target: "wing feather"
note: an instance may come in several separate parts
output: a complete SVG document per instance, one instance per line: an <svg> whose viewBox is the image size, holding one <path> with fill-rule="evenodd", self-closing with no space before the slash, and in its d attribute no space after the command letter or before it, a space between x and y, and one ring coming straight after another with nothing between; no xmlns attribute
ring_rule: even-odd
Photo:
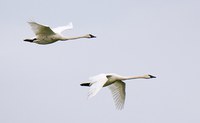
<svg viewBox="0 0 200 123"><path fill-rule="evenodd" d="M120 110L123 109L125 101L125 94L126 96L125 90L125 86L126 86L124 82L122 81L116 81L116 82L110 85L109 88L110 89L113 96L113 98L116 108Z"/></svg>
<svg viewBox="0 0 200 123"><path fill-rule="evenodd" d="M28 22L30 25L32 29L36 36L37 35L50 35L55 34L51 29L49 26L42 25L35 22Z"/></svg>
<svg viewBox="0 0 200 123"><path fill-rule="evenodd" d="M64 26L62 26L52 29L55 33L57 33L61 34L62 32L66 30L73 29L73 25L71 21L68 25Z"/></svg>
<svg viewBox="0 0 200 123"><path fill-rule="evenodd" d="M88 95L88 98L90 98L94 96L101 90L103 86L107 81L108 80L105 74L102 74L98 75L94 77L90 78L91 84L90 82L90 87Z"/></svg>

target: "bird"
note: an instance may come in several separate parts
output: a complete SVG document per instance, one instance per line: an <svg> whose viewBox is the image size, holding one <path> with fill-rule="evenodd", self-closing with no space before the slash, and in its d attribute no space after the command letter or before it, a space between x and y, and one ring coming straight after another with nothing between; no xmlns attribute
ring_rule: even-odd
<svg viewBox="0 0 200 123"><path fill-rule="evenodd" d="M148 75L138 76L123 76L113 73L106 74L102 73L104 74L100 74L93 77L90 77L88 82L85 82L80 84L81 86L85 86L89 87L88 98L89 99L96 95L102 88L108 86L110 91L111 91L116 108L116 109L121 110L124 108L125 98L126 94L125 90L126 84L122 81L126 80L135 79L147 79L156 78L155 76L147 74Z"/></svg>
<svg viewBox="0 0 200 123"><path fill-rule="evenodd" d="M68 25L55 28L52 29L48 26L37 23L32 21L33 22L28 22L28 23L31 27L36 36L32 38L26 39L24 39L24 41L34 43L46 45L44 44L50 44L56 42L60 40L60 41L64 41L77 39L84 38L95 38L97 37L91 34L88 34L80 36L74 37L66 37L61 34L63 31L68 30L73 28L73 25L71 21Z"/></svg>

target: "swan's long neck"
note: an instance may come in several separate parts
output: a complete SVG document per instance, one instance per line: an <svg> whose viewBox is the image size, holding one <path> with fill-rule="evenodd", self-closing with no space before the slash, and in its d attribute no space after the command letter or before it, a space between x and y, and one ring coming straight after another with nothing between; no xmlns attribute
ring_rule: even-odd
<svg viewBox="0 0 200 123"><path fill-rule="evenodd" d="M85 35L81 36L71 37L62 37L61 41L62 39L62 41L69 40L73 40L83 38L87 38L87 36Z"/></svg>
<svg viewBox="0 0 200 123"><path fill-rule="evenodd" d="M121 80L125 80L136 79L146 79L146 76L127 76L125 77L121 77Z"/></svg>

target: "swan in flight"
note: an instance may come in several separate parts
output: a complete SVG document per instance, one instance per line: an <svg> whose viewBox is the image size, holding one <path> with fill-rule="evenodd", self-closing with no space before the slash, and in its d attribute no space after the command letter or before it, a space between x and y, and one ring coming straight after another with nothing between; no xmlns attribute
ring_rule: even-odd
<svg viewBox="0 0 200 123"><path fill-rule="evenodd" d="M156 77L151 75L137 76L123 76L115 74L111 73L113 74L100 74L96 76L89 78L89 81L85 83L81 83L80 85L82 86L86 86L90 87L88 95L88 98L90 98L94 96L104 87L108 86L111 91L112 95L113 95L113 99L115 103L116 108L120 110L123 109L124 105L126 92L125 91L125 82L124 84L123 80L136 79L147 79L156 78Z"/></svg>
<svg viewBox="0 0 200 123"><path fill-rule="evenodd" d="M97 37L91 34L87 34L82 36L72 37L68 37L62 36L62 34L61 33L66 30L72 29L73 27L72 23L70 23L66 26L59 27L52 29L48 26L39 24L35 22L28 22L30 25L32 29L36 36L37 37L35 37L28 39L24 39L24 41L31 42L31 43L44 44L48 44L53 43L59 40L63 41L68 40L72 40L82 38L95 38Z"/></svg>

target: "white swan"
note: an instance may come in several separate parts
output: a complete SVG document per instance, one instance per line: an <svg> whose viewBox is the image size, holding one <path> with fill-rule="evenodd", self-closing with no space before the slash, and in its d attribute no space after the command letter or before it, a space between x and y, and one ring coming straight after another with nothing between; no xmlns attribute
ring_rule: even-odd
<svg viewBox="0 0 200 123"><path fill-rule="evenodd" d="M72 40L82 38L95 38L97 37L90 34L87 34L82 36L72 37L66 37L62 36L62 34L61 33L66 30L70 29L74 28L73 27L72 23L70 23L66 26L59 27L52 29L48 26L42 25L35 22L28 22L32 28L32 29L35 34L37 36L29 39L24 39L24 41L40 44L48 44L53 43L59 40L63 41L68 40Z"/></svg>
<svg viewBox="0 0 200 123"><path fill-rule="evenodd" d="M90 98L94 96L104 87L108 86L112 93L115 104L117 109L121 110L122 108L123 110L125 99L125 82L124 84L123 80L136 79L147 79L156 78L156 77L151 75L137 76L127 76L129 77L122 76L115 74L111 73L113 74L100 74L96 76L89 78L89 82L79 84L82 86L88 86L90 87L88 95L88 98Z"/></svg>

